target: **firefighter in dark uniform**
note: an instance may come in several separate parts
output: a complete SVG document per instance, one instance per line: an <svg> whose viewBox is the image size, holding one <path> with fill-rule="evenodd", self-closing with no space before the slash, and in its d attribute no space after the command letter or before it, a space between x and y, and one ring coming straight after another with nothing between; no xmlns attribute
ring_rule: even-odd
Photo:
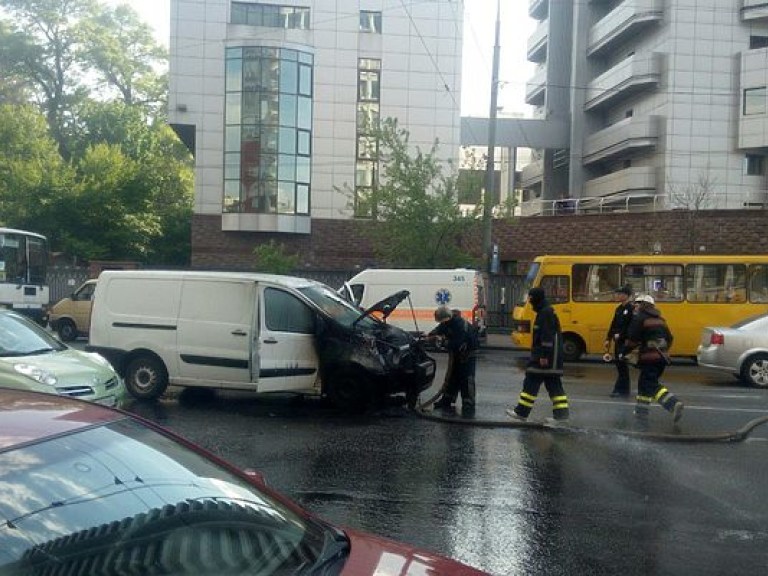
<svg viewBox="0 0 768 576"><path fill-rule="evenodd" d="M440 306L435 311L434 317L438 325L428 334L427 339L443 338L449 354L449 366L441 398L435 402L434 407L449 410L455 409L455 403L460 392L461 393L463 414L473 414L475 407L475 373L478 342L474 327L469 324L460 314L455 314L447 306Z"/></svg>
<svg viewBox="0 0 768 576"><path fill-rule="evenodd" d="M679 421L683 412L683 403L660 382L660 378L670 361L668 353L673 337L665 321L656 307L654 299L649 295L638 295L635 300L636 309L629 330L623 356L637 349L638 353L637 367L640 371L636 401L635 414L641 417L647 417L651 402L655 401L672 414L675 423Z"/></svg>
<svg viewBox="0 0 768 576"><path fill-rule="evenodd" d="M605 339L604 348L606 355L610 354L610 347L613 342L613 352L612 357L617 369L617 377L610 397L629 397L631 389L629 367L626 362L618 359L623 353L628 330L633 314L633 304L631 298L633 292L631 287L627 285L617 289L615 293L620 302L616 309Z"/></svg>
<svg viewBox="0 0 768 576"><path fill-rule="evenodd" d="M509 416L517 420L525 420L530 415L542 383L545 385L553 405L553 421L561 423L567 421L569 416L568 402L561 380L563 366L561 326L555 311L546 299L544 290L537 287L531 289L528 294L529 300L536 314L533 326L531 355L527 364L523 388L515 407L506 411Z"/></svg>

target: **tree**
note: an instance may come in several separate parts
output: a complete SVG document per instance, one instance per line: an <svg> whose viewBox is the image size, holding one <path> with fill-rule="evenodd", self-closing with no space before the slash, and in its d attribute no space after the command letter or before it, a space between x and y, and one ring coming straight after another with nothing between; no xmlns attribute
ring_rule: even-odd
<svg viewBox="0 0 768 576"><path fill-rule="evenodd" d="M418 147L414 149L409 145L410 132L399 127L396 119L385 119L374 135L378 145L378 161L381 168L381 177L369 201L374 204L373 217L379 224L367 228L376 254L389 265L400 267L434 268L476 264L476 259L463 249L462 241L468 231L477 226L477 221L470 216L463 216L458 206L457 175L454 169L447 175L437 156L438 142L434 143L430 151L425 153ZM355 200L354 192L347 185L342 191Z"/></svg>
<svg viewBox="0 0 768 576"><path fill-rule="evenodd" d="M712 207L715 202L715 192L716 180L709 175L709 166L707 166L706 172L699 174L696 182L681 186L667 184L668 197L672 207L686 211L687 230L690 253L695 254L697 250L697 217L699 211Z"/></svg>
<svg viewBox="0 0 768 576"><path fill-rule="evenodd" d="M146 106L157 114L165 104L167 91L167 77L158 71L167 61L167 50L154 40L151 28L140 20L136 12L128 6L120 5L113 9L102 5L96 14L83 22L84 39L81 54L84 63L90 65L90 69L99 75L99 86L116 90L124 104Z"/></svg>
<svg viewBox="0 0 768 576"><path fill-rule="evenodd" d="M289 274L295 270L299 261L298 255L294 254L286 254L283 244L277 244L273 239L267 243L258 245L253 251L256 258L255 270L266 273L281 274Z"/></svg>
<svg viewBox="0 0 768 576"><path fill-rule="evenodd" d="M51 237L56 235L56 207L62 194L73 187L74 173L61 157L56 144L51 137L45 120L34 106L0 105L0 222L7 226L35 231Z"/></svg>
<svg viewBox="0 0 768 576"><path fill-rule="evenodd" d="M67 157L63 144L68 110L73 103L84 96L85 90L82 84L83 71L78 54L78 43L82 37L82 26L81 19L93 13L95 9L94 0L0 0L0 5L11 14L13 27L20 41L12 44L10 57L17 61L30 86L34 88L36 100L44 111L53 137L59 144L62 154Z"/></svg>

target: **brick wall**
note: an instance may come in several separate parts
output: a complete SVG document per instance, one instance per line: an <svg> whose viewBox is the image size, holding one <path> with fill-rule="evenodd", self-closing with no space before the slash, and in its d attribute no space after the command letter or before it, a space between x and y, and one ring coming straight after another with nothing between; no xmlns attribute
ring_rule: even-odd
<svg viewBox="0 0 768 576"><path fill-rule="evenodd" d="M662 253L749 254L768 253L768 210L713 210L695 212L681 211L640 213L572 215L522 218L494 223L493 238L499 246L502 262L520 261L526 262L541 254L610 254L651 253L658 247ZM285 234L246 232L222 232L220 216L195 215L192 227L192 266L200 268L250 269L254 264L253 250L258 244L272 240L283 244L287 252L299 254L303 268L322 270L350 270L378 265L370 243L366 237L363 229L374 224L366 221L312 219L312 234L305 236ZM465 240L479 258L481 252L482 234L479 228Z"/></svg>

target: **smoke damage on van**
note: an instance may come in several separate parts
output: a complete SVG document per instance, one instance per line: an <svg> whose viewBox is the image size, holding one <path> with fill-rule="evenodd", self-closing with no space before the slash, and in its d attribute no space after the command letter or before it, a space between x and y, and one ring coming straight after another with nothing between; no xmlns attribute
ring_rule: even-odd
<svg viewBox="0 0 768 576"><path fill-rule="evenodd" d="M406 331L386 323L386 318L409 294L407 290L402 290L365 309L350 325L327 318L322 319L318 330L317 349L320 362L320 370L326 392L333 403L344 409L359 410L382 401L386 396L404 394L408 405L414 406L420 392L430 387L435 376L435 361L426 353L423 344Z"/></svg>

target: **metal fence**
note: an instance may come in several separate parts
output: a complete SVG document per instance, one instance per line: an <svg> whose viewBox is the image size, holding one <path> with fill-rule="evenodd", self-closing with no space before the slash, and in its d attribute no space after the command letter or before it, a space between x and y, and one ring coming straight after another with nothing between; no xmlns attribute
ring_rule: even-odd
<svg viewBox="0 0 768 576"><path fill-rule="evenodd" d="M511 319L512 309L515 303L524 300L524 276L515 276L495 275L490 278L487 288L487 325L490 330L500 330L511 329ZM55 266L48 269L48 282L50 290L50 303L54 303L69 295L89 277L89 271L87 267L65 266ZM359 271L311 271L296 271L297 275L322 282L335 289L340 287Z"/></svg>

